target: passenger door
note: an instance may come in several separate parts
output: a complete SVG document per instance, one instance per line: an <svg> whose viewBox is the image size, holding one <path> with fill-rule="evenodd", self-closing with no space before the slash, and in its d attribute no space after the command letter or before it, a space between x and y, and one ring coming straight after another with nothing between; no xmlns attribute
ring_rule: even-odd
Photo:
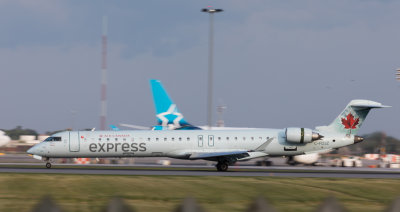
<svg viewBox="0 0 400 212"><path fill-rule="evenodd" d="M79 132L69 132L69 146L70 152L79 152L80 150L80 143Z"/></svg>

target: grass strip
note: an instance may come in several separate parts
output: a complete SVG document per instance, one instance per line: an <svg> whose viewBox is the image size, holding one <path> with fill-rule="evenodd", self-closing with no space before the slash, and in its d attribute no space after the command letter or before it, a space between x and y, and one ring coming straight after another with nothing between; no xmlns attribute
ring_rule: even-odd
<svg viewBox="0 0 400 212"><path fill-rule="evenodd" d="M335 196L350 211L382 211L396 196L400 195L400 179L354 179L332 178L310 178L244 177L189 176L112 176L104 175L20 174L14 174L2 173L0 177L0 211L30 211L43 195L50 195L66 212L79 211L90 211L99 212L107 203L111 197L117 196L121 197L131 206L141 212L163 211L170 212L187 196L194 197L208 212L231 211L243 212L257 196L263 196L279 211L313 211L328 196Z"/></svg>

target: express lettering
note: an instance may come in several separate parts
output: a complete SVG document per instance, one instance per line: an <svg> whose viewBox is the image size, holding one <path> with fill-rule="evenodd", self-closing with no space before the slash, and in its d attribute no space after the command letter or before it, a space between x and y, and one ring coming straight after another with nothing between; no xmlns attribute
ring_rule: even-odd
<svg viewBox="0 0 400 212"><path fill-rule="evenodd" d="M121 151L125 153L128 152L136 152L138 151L143 152L147 150L146 145L146 143L130 143L132 144L126 143L92 143L90 144L89 145L89 151L94 152L116 152Z"/></svg>

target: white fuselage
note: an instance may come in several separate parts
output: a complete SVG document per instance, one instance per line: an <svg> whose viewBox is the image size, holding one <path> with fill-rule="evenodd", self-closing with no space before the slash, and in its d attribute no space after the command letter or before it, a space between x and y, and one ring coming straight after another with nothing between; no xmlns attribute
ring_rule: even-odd
<svg viewBox="0 0 400 212"><path fill-rule="evenodd" d="M249 159L268 155L273 156L297 155L322 151L349 145L354 143L353 136L340 135L336 134L332 135L324 135L324 138L308 143L303 144L287 142L284 129L259 129L255 130L239 130L235 131L229 130L225 131L221 130L207 130L143 131L139 130L133 131L68 131L55 134L51 137L60 137L59 141L45 141L32 147L28 152L35 155L52 158L61 157L66 158L89 157L87 158L110 157L168 157L186 159L191 159L190 155L197 153L231 152L236 151L247 151L250 155L244 159Z"/></svg>

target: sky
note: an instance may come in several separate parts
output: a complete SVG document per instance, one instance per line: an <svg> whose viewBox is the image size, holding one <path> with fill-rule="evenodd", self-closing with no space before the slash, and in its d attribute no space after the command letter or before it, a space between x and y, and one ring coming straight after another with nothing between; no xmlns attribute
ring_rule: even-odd
<svg viewBox="0 0 400 212"><path fill-rule="evenodd" d="M225 126L270 128L303 127L310 128L331 123L352 99L366 99L380 102L393 108L372 111L358 134L363 134L384 130L388 135L400 138L399 122L400 108L400 82L395 79L396 69L400 67L400 2L388 0L346 0L326 1L308 0L268 1L262 0L244 1L240 0L188 1L182 0L160 1L141 1L119 0L114 1L2 0L0 4L0 100L0 129L11 129L19 125L41 133L73 127L74 129L99 128L100 101L102 16L108 16L108 93L107 124L125 123L146 126L156 125L155 111L149 86L149 79L160 79L187 121L195 125L205 125L207 121L208 15L199 11L208 5L225 10L215 15L214 48L214 109L218 104L227 106L224 116ZM217 116L214 110L213 123Z"/></svg>

